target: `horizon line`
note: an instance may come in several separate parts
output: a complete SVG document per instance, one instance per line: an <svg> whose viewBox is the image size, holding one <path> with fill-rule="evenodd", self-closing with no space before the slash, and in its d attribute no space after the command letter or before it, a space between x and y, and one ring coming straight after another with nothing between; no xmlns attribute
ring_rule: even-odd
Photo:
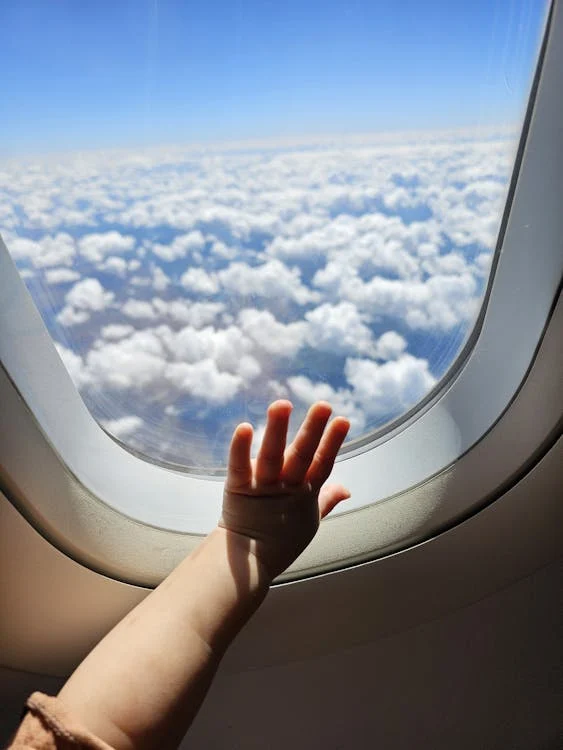
<svg viewBox="0 0 563 750"><path fill-rule="evenodd" d="M455 127L445 127L398 130L377 130L340 133L326 133L240 138L232 140L199 141L193 140L184 142L176 141L130 145L99 146L30 151L15 154L13 150L0 148L0 155L8 156L6 164L34 159L109 154L139 152L154 152L171 150L202 155L208 153L237 152L299 148L312 149L316 147L379 145L412 145L412 140L432 141L438 139L447 140L459 138L474 140L481 138L507 137L518 132L519 124L515 122L505 123L470 125ZM397 143L403 140L403 144Z"/></svg>

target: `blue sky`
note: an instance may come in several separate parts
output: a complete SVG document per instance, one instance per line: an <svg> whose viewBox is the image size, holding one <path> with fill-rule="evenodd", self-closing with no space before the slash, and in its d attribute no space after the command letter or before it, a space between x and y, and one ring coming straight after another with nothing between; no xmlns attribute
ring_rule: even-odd
<svg viewBox="0 0 563 750"><path fill-rule="evenodd" d="M2 152L18 154L33 151L301 135L453 127L517 122L521 117L545 14L544 0L474 0L470 2L394 0L254 0L244 1L208 0L199 4L179 0L4 0L0 5L2 91Z"/></svg>

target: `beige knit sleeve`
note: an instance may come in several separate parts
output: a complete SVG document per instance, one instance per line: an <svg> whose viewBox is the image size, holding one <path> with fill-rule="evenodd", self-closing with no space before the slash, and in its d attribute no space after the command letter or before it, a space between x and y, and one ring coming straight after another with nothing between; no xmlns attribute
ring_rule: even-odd
<svg viewBox="0 0 563 750"><path fill-rule="evenodd" d="M12 741L7 750L77 750L81 748L96 750L112 750L111 746L95 736L73 717L71 713L57 697L51 697L35 691L26 702L27 712L15 734Z"/></svg>

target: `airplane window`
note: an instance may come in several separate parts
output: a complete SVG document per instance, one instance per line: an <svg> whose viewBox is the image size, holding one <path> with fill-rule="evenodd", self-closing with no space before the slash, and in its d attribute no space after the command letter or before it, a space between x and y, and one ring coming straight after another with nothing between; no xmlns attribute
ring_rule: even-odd
<svg viewBox="0 0 563 750"><path fill-rule="evenodd" d="M79 391L94 417L125 446L154 460L203 471L223 466L233 425L244 419L254 422L259 438L265 406L277 396L294 401L296 425L311 401L324 397L352 421L351 441L385 428L420 402L445 377L472 332L485 293L546 13L546 3L479 0L473 3L417 2L305 2L187 3L174 0L85 4L6 0L0 11L3 39L0 62L12 75L3 81L3 157L0 172L0 231Z"/></svg>

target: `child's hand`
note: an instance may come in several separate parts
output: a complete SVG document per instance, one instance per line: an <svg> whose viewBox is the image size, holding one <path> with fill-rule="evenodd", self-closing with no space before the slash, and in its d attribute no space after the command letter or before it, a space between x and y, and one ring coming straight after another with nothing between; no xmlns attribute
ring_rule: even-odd
<svg viewBox="0 0 563 750"><path fill-rule="evenodd" d="M272 579L288 567L307 546L317 531L320 519L326 516L340 501L350 497L349 492L341 485L323 485L331 472L336 455L349 430L349 421L339 416L326 428L332 409L327 402L318 402L311 407L293 442L285 449L288 424L292 406L289 401L282 400L272 403L268 410L265 434L256 461L251 461L252 426L246 423L241 424L235 429L230 448L227 478L224 491L223 510L219 525L250 540L250 549Z"/></svg>

